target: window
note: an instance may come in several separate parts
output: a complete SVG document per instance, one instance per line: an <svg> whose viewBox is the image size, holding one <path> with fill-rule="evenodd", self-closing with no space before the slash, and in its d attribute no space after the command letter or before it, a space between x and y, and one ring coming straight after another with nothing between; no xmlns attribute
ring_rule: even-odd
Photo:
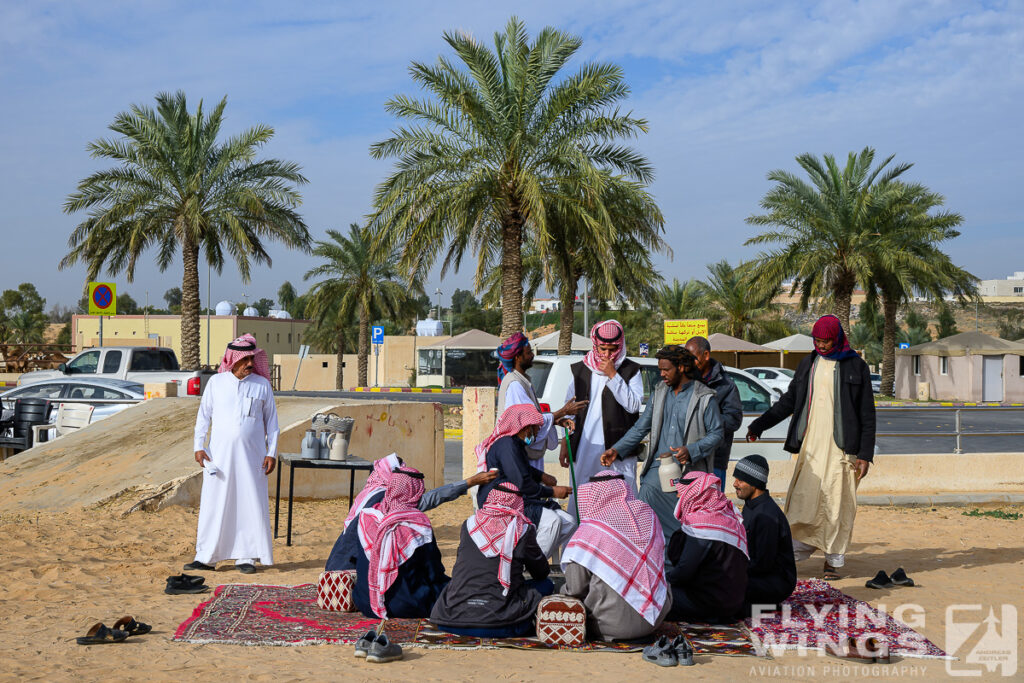
<svg viewBox="0 0 1024 683"><path fill-rule="evenodd" d="M288 344L291 344L292 340L292 334L288 332L287 339Z"/></svg>
<svg viewBox="0 0 1024 683"><path fill-rule="evenodd" d="M422 375L440 375L442 370L442 353L441 349L421 349L419 352L418 373Z"/></svg>
<svg viewBox="0 0 1024 683"><path fill-rule="evenodd" d="M166 371L177 370L177 362L168 352L157 349L137 349L133 351L129 371Z"/></svg>
<svg viewBox="0 0 1024 683"><path fill-rule="evenodd" d="M1020 286L1017 286L1013 287L1013 293L1015 294L1019 294L1024 293L1024 287Z"/></svg>
<svg viewBox="0 0 1024 683"><path fill-rule="evenodd" d="M329 366L329 362L327 361L322 361L322 368L328 368Z"/></svg>
<svg viewBox="0 0 1024 683"><path fill-rule="evenodd" d="M103 368L102 372L105 374L113 374L118 372L121 362L122 352L114 350L115 351L108 351L103 360Z"/></svg>
<svg viewBox="0 0 1024 683"><path fill-rule="evenodd" d="M940 375L948 375L948 357L940 357Z"/></svg>
<svg viewBox="0 0 1024 683"><path fill-rule="evenodd" d="M115 390L103 387L88 385L72 385L69 389L68 398L75 400L104 399L126 399L130 397L125 394Z"/></svg>
<svg viewBox="0 0 1024 683"><path fill-rule="evenodd" d="M39 384L34 384L10 393L6 398L8 399L17 398L33 398L56 399L60 397L63 388L63 384L55 383L43 383Z"/></svg>
<svg viewBox="0 0 1024 683"><path fill-rule="evenodd" d="M72 360L67 366L68 374L96 374L100 356L100 351L91 351L80 355Z"/></svg>
<svg viewBox="0 0 1024 683"><path fill-rule="evenodd" d="M916 355L912 357L913 359L913 375L920 375L920 355Z"/></svg>
<svg viewBox="0 0 1024 683"><path fill-rule="evenodd" d="M527 371L526 373L537 396L542 396L548 377L553 366L549 363L543 363L535 362ZM440 373L440 369L438 369L438 374Z"/></svg>
<svg viewBox="0 0 1024 683"><path fill-rule="evenodd" d="M771 407L771 397L769 393L746 377L727 371L736 386L744 412L762 412Z"/></svg>

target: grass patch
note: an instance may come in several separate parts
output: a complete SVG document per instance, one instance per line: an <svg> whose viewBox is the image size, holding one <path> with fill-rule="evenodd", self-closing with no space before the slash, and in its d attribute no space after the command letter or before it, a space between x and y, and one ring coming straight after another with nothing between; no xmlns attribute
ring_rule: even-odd
<svg viewBox="0 0 1024 683"><path fill-rule="evenodd" d="M1002 510L986 510L975 509L962 512L962 515L974 517L986 517L1009 520L1019 520L1024 517L1024 513L1014 512L1009 512Z"/></svg>

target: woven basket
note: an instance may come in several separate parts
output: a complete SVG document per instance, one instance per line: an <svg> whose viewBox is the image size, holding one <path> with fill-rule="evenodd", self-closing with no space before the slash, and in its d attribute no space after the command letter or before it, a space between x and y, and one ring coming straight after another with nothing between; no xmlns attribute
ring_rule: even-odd
<svg viewBox="0 0 1024 683"><path fill-rule="evenodd" d="M354 423L354 419L350 417L340 417L333 413L316 413L312 419L312 427L315 429L324 429L332 431L346 438L350 437Z"/></svg>

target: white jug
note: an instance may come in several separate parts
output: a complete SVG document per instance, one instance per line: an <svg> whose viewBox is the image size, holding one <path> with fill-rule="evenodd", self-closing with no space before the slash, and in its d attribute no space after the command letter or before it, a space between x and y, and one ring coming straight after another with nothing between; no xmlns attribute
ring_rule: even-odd
<svg viewBox="0 0 1024 683"><path fill-rule="evenodd" d="M671 456L661 458L659 466L659 476L662 492L676 492L675 483L682 477L682 469L677 460Z"/></svg>
<svg viewBox="0 0 1024 683"><path fill-rule="evenodd" d="M348 435L344 435L339 433L334 436L330 450L329 459L335 461L343 461L347 459L349 442Z"/></svg>

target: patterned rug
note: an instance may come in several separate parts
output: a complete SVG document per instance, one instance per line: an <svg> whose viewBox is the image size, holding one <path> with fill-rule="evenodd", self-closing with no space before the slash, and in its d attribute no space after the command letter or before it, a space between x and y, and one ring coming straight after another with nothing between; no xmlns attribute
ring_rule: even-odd
<svg viewBox="0 0 1024 683"><path fill-rule="evenodd" d="M250 645L300 645L333 643L351 644L379 623L379 619L369 619L360 614L324 611L317 606L316 585L306 584L292 587L243 584L230 584L217 587L212 599L197 606L191 616L178 627L173 640L192 643L224 643ZM535 638L494 639L460 636L438 630L428 620L410 619L390 619L386 625L386 634L400 645L456 649L501 648L532 649L556 649L585 651L637 652L661 635L674 636L683 632L690 641L696 654L739 656L758 656L758 651L745 625L723 626L665 623L654 636L641 642L590 642L579 648L546 645Z"/></svg>
<svg viewBox="0 0 1024 683"><path fill-rule="evenodd" d="M782 611L765 614L756 625L751 618L746 620L758 649L766 652L801 649L824 651L833 651L849 637L858 638L862 644L863 639L870 636L889 643L890 654L902 657L954 659L914 630L884 612L877 610L866 603L845 594L823 580L812 579L798 582L795 592L782 606Z"/></svg>

